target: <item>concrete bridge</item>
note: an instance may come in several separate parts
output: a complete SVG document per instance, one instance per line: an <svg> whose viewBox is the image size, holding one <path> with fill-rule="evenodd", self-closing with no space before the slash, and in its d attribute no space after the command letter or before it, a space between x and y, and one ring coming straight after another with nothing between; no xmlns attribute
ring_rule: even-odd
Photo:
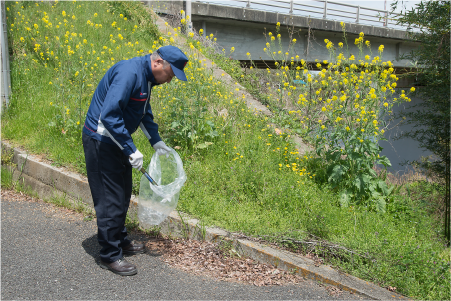
<svg viewBox="0 0 451 301"><path fill-rule="evenodd" d="M338 16L338 20L328 19L324 8L323 18L316 18L294 14L259 10L246 7L237 7L193 1L147 1L148 5L152 7L157 13L169 16L178 14L182 9L186 11L190 9L193 28L197 32L202 28L204 37L213 34L217 39L217 43L229 53L232 46L236 50L229 56L244 63L249 62L247 52L251 54L253 61L262 67L268 65L273 66L274 60L263 51L268 40L264 33L276 33L276 23L280 22L280 32L282 36L282 49L285 53L291 40L296 39L294 50L290 52L290 56L298 56L308 62L313 62L317 59L321 60L330 59L329 53L323 40L328 39L338 48L338 43L344 41L341 20L349 20L349 16L344 10L332 9L339 12L332 15ZM399 59L402 55L417 47L417 43L406 40L407 30L387 28L387 19L380 21L380 16L372 16L373 20L366 16L367 23L373 21L376 25L364 25L357 14L357 18L346 23L346 34L349 54L357 55L360 51L354 44L354 40L359 37L359 33L363 32L365 36L371 43L371 51L373 56L378 55L378 47L384 44L383 61L390 60L397 69L411 67L411 62ZM293 34L289 38L288 29L292 30ZM321 1L327 4L332 1ZM267 64L262 64L262 59ZM293 0L290 5L293 7ZM240 1L230 1L229 3ZM386 10L385 15L389 14Z"/></svg>

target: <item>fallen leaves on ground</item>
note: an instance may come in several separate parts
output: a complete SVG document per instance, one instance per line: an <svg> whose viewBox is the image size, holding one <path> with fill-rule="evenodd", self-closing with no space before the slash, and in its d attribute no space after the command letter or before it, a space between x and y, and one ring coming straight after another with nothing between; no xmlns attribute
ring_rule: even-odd
<svg viewBox="0 0 451 301"><path fill-rule="evenodd" d="M172 266L191 273L212 277L219 280L241 282L259 286L294 284L304 281L303 277L274 267L266 264L259 263L251 259L228 256L230 250L225 251L219 243L203 242L181 239L159 239L147 242L147 247L150 252L157 250L161 253L163 261Z"/></svg>
<svg viewBox="0 0 451 301"><path fill-rule="evenodd" d="M341 295L343 291L340 289L334 286L327 286L326 289L331 296L333 296L337 297Z"/></svg>

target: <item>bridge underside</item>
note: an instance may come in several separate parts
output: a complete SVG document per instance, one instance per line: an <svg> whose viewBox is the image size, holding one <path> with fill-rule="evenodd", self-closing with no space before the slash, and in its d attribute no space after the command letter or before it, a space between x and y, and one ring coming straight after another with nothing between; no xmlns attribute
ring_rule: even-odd
<svg viewBox="0 0 451 301"><path fill-rule="evenodd" d="M354 54L357 58L359 50L354 44L355 38L359 37L360 32L365 33L365 39L370 41L370 47L364 47L364 55L377 56L379 45L384 45L382 60L386 61L390 60L396 67L401 69L413 67L410 61L402 59L402 55L416 48L418 44L411 41L405 40L406 31L350 23L346 23L346 37L343 33L340 22L299 16L295 16L270 12L265 12L242 8L227 7L197 2L192 3L192 14L193 30L198 32L202 28L204 36L214 35L219 45L224 48L226 55L246 63L249 59L246 53L250 53L253 61L258 62L258 66L266 67L264 61L274 64L274 59L266 54L263 49L267 48L266 43L270 41L269 32L276 36L276 23L280 22L281 43L276 42L271 48L271 52L287 51L292 40L296 38L296 43L289 51L290 56L298 56L308 62L315 62L315 60L330 60L330 53L323 40L327 39L335 45L335 54L342 52L346 55ZM175 16L181 9L185 9L183 1L159 1L160 7L154 9L162 15ZM339 49L338 43L346 41L344 49ZM236 51L230 53L232 46Z"/></svg>

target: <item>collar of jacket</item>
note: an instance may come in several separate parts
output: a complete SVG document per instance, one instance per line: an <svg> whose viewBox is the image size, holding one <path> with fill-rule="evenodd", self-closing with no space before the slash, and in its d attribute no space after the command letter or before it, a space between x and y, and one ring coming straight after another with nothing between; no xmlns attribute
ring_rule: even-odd
<svg viewBox="0 0 451 301"><path fill-rule="evenodd" d="M151 82L152 86L159 85L155 80L155 79L152 72L151 64L151 60L150 58L151 54L149 54L144 56L144 66L145 74L147 81Z"/></svg>

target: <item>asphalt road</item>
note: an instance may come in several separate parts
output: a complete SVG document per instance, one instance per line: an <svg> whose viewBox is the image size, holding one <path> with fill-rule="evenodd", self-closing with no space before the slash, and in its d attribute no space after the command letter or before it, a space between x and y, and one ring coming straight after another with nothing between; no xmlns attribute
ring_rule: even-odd
<svg viewBox="0 0 451 301"><path fill-rule="evenodd" d="M41 202L16 200L4 195L1 201L1 300L35 299L48 300L100 300L162 300L300 300L360 299L358 296L344 292L338 296L330 296L325 287L308 280L297 285L256 287L252 285L222 281L190 274L172 267L163 262L155 252L148 252L126 258L138 267L138 274L134 276L120 276L101 268L96 264L100 248L97 239L95 220L86 221L79 215L75 215L66 210ZM141 241L146 237L131 237Z"/></svg>

